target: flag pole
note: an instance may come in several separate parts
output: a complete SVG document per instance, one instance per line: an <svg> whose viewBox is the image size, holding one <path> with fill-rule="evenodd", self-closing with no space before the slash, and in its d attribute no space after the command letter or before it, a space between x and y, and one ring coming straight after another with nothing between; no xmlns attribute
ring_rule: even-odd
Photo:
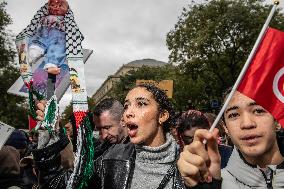
<svg viewBox="0 0 284 189"><path fill-rule="evenodd" d="M228 96L225 101L219 113L213 123L209 131L212 132L221 118L224 112L234 93L237 89L245 73L248 68L259 45L262 39L265 34L271 20L276 10L277 5L279 5L279 0L274 0L274 4L265 22L259 35L247 60L238 77L237 80ZM205 141L204 143L206 143Z"/></svg>

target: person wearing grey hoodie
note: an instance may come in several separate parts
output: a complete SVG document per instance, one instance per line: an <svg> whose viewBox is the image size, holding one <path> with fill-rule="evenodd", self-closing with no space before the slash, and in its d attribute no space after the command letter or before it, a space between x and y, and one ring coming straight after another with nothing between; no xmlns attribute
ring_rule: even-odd
<svg viewBox="0 0 284 189"><path fill-rule="evenodd" d="M228 163L227 167L222 170L222 176L223 180L222 184L222 188L227 189L225 188L236 189L246 189L257 188L266 189L264 188L271 189L277 189L284 188L284 162L278 165L267 165L266 168L262 168L257 165L250 164L245 160L240 151L235 148Z"/></svg>
<svg viewBox="0 0 284 189"><path fill-rule="evenodd" d="M222 172L223 183L221 187L225 188L238 189L261 188L275 189L284 188L284 158L280 151L277 141L276 132L278 124L270 113L250 98L236 91L225 112L224 117L226 125L226 129L234 144L235 148L226 168Z"/></svg>
<svg viewBox="0 0 284 189"><path fill-rule="evenodd" d="M224 119L226 126L226 131L235 147L227 165L221 172L220 165L220 156L215 145L211 145L216 138L217 131L215 129L212 134L206 130L196 130L193 143L186 148L187 150L180 155L178 166L187 186L194 186L202 182L216 178L222 180L222 189L277 189L284 188L284 158L280 151L277 141L276 131L278 124L270 113L252 99L244 95L239 92L235 92L226 109L224 115ZM206 148L203 142L205 138L209 142ZM182 170L181 167L187 167ZM191 171L194 168L195 172Z"/></svg>

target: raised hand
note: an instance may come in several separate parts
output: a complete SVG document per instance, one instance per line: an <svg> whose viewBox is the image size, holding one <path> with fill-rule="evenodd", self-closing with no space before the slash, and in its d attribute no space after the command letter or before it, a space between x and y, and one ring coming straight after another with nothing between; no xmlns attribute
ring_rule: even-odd
<svg viewBox="0 0 284 189"><path fill-rule="evenodd" d="M193 142L189 145L185 146L183 151L180 155L178 162L177 161L178 168L187 186L190 187L196 186L199 183L205 182L210 183L214 177L216 179L221 179L221 160L220 155L218 149L217 136L218 138L218 129L215 129L211 134L208 130L202 129L198 129L195 133ZM203 143L204 140L207 140L207 144L205 146Z"/></svg>
<svg viewBox="0 0 284 189"><path fill-rule="evenodd" d="M45 117L44 113L46 104L46 100L40 100L42 101L38 101L36 105L38 109L37 109L36 113L37 115L36 119L37 117L37 120L42 121L44 120L44 115Z"/></svg>

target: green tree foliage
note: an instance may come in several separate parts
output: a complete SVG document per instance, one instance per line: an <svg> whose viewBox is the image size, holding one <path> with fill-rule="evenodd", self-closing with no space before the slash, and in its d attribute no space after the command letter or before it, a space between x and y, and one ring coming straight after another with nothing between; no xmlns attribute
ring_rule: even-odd
<svg viewBox="0 0 284 189"><path fill-rule="evenodd" d="M191 90L199 90L199 93L204 96L206 101L213 98L220 99L223 91L233 85L254 44L259 33L270 11L271 6L264 5L262 0L212 0L202 4L193 3L184 9L175 26L167 35L167 45L170 51L169 62L180 65L181 72L190 77L195 81L203 83L203 87L196 89L191 88ZM284 16L278 10L270 25L275 28L284 29Z"/></svg>
<svg viewBox="0 0 284 189"><path fill-rule="evenodd" d="M20 76L18 69L16 69L14 61L15 53L12 49L11 35L6 30L7 26L13 22L10 17L5 10L6 2L1 2L0 5L0 94L1 98L0 103L0 121L4 122L14 127L19 128L28 128L28 115L24 103L25 99L12 95L6 93L9 88L16 80Z"/></svg>
<svg viewBox="0 0 284 189"><path fill-rule="evenodd" d="M10 66L13 61L14 55L14 53L11 47L11 42L9 39L9 35L6 31L5 29L8 25L12 23L12 21L10 17L7 13L5 9L6 4L7 4L6 2L2 2L1 4L0 2L0 56L0 69L2 70Z"/></svg>

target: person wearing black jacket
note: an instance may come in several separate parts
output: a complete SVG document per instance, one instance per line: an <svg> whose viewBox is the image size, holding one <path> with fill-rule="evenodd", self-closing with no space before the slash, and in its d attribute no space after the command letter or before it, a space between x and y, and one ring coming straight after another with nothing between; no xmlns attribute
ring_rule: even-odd
<svg viewBox="0 0 284 189"><path fill-rule="evenodd" d="M109 189L114 188L118 189L137 188L173 188L177 189L182 188L186 188L183 181L176 164L179 154L178 146L173 138L169 133L170 126L173 124L173 119L174 111L166 95L163 91L152 85L139 85L130 90L125 100L123 119L125 126L128 128L129 140L122 143L113 145L98 158L94 162L94 177L92 181L88 186L90 188L98 188ZM69 141L62 133L59 141L44 148L34 152L34 157L37 165L40 172L39 177L39 182L40 188L65 188L71 172L62 170L59 163L60 159L59 152ZM212 183L211 188L215 188Z"/></svg>

